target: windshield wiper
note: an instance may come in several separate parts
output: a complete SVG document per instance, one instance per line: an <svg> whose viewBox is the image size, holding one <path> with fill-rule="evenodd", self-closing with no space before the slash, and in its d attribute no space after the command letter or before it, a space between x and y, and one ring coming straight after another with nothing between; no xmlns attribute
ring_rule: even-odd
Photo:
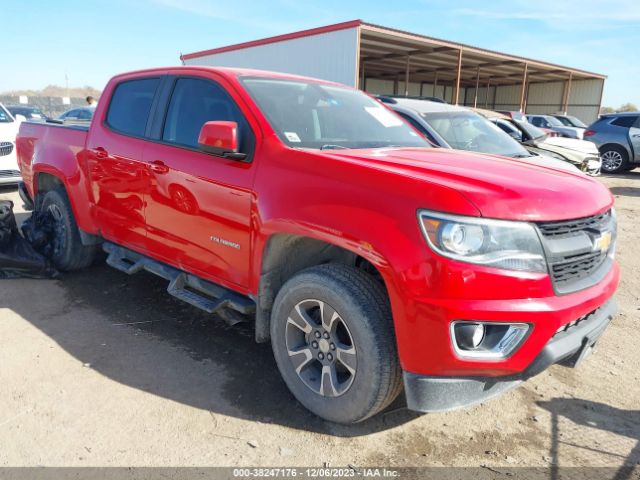
<svg viewBox="0 0 640 480"><path fill-rule="evenodd" d="M512 158L529 158L533 156L529 153L525 154L517 154L512 156Z"/></svg>
<svg viewBox="0 0 640 480"><path fill-rule="evenodd" d="M349 148L344 146L332 144L327 144L320 147L320 150L339 149L347 149Z"/></svg>

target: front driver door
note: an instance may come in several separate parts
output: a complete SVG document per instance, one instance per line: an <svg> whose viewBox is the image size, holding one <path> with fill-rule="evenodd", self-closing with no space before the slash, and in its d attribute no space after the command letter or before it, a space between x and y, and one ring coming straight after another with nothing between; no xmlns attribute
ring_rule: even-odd
<svg viewBox="0 0 640 480"><path fill-rule="evenodd" d="M145 149L144 158L151 175L150 193L147 199L145 213L149 246L154 255L180 268L231 287L246 287L248 283L250 248L250 216L255 165L251 162L255 136L247 120L236 103L221 85L207 78L189 77L177 77L175 81L158 142L149 143ZM237 121L240 143L240 151L248 155L246 162L220 157L200 151L197 140L203 123L214 120Z"/></svg>

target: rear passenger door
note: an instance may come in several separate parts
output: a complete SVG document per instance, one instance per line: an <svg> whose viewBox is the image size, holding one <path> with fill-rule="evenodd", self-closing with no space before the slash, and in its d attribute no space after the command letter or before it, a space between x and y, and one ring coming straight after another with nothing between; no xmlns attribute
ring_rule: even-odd
<svg viewBox="0 0 640 480"><path fill-rule="evenodd" d="M253 180L256 171L252 160L255 141L254 132L238 105L221 84L209 78L190 76L171 77L166 112L160 112L156 117L165 119L157 128L155 141L146 147L143 158L151 173L150 189L145 212L149 247L154 256L180 268L230 287L246 287L248 283L250 244L250 217ZM238 125L240 151L248 155L245 162L205 153L198 147L198 135L205 122L216 120L235 121Z"/></svg>
<svg viewBox="0 0 640 480"><path fill-rule="evenodd" d="M94 118L87 143L87 152L86 157L95 208L95 215L103 236L107 239L144 253L146 249L146 233L144 213L145 200L149 190L150 177L143 159L143 152L146 141L147 125L155 96L161 81L161 76L125 79L114 86L112 92L105 92L104 98L110 99L110 103L101 114L101 118Z"/></svg>

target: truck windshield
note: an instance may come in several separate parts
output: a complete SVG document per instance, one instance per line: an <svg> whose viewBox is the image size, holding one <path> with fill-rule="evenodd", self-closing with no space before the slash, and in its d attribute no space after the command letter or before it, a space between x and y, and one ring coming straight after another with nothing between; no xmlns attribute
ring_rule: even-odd
<svg viewBox="0 0 640 480"><path fill-rule="evenodd" d="M363 148L406 147L430 147L429 143L394 113L362 92L347 88L300 80L292 80L258 77L241 77L241 82L259 107L280 139L290 147L320 149Z"/></svg>
<svg viewBox="0 0 640 480"><path fill-rule="evenodd" d="M446 112L422 113L423 118L452 148L506 156L517 158L524 158L531 155L519 143L491 122L473 112L465 111L452 111Z"/></svg>

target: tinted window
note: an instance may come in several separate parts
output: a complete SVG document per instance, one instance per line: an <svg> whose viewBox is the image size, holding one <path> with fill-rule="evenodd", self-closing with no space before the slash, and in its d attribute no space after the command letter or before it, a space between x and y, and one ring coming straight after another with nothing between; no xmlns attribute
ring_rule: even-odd
<svg viewBox="0 0 640 480"><path fill-rule="evenodd" d="M78 119L87 120L91 120L93 115L92 111L87 109L83 109L78 111L77 116Z"/></svg>
<svg viewBox="0 0 640 480"><path fill-rule="evenodd" d="M154 96L159 83L159 78L149 78L145 79L128 81L119 84L116 88L112 96L107 117L107 122L110 127L121 132L137 136L143 136L145 132L146 126Z"/></svg>
<svg viewBox="0 0 640 480"><path fill-rule="evenodd" d="M248 144L249 127L244 117L236 105L223 88L213 82L201 79L184 78L177 80L169 106L162 137L165 141L191 147L198 147L198 139L201 128L207 121L235 121L238 125L239 151L246 153L245 149Z"/></svg>
<svg viewBox="0 0 640 480"><path fill-rule="evenodd" d="M639 117L635 116L621 116L612 121L611 124L617 126L621 127L628 128L632 127L635 122Z"/></svg>

